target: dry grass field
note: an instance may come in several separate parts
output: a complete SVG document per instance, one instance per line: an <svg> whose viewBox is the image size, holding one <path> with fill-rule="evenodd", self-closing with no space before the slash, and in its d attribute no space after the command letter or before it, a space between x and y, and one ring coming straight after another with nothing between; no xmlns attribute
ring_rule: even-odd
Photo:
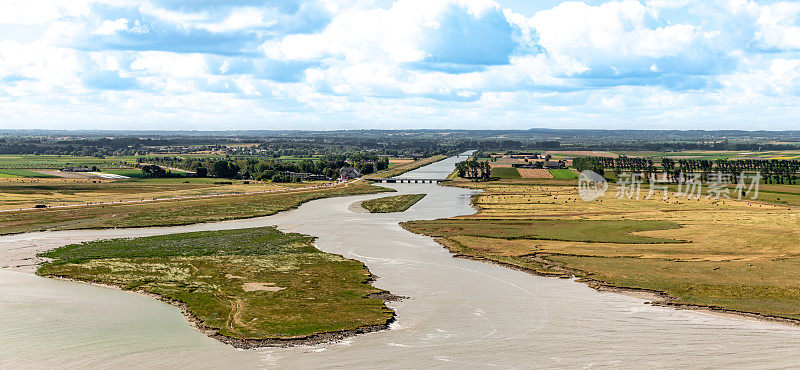
<svg viewBox="0 0 800 370"><path fill-rule="evenodd" d="M391 158L390 157L389 162L390 167L393 167L408 164L414 162L414 160L410 158Z"/></svg>
<svg viewBox="0 0 800 370"><path fill-rule="evenodd" d="M517 170L522 178L553 178L553 176L548 169L529 169L521 168Z"/></svg>
<svg viewBox="0 0 800 370"><path fill-rule="evenodd" d="M385 197L369 200L362 202L361 206L371 213L384 213L403 212L407 210L427 195L425 194L409 194L405 195L401 195Z"/></svg>
<svg viewBox="0 0 800 370"><path fill-rule="evenodd" d="M370 185L363 181L343 185L322 188L289 190L269 193L221 196L217 197L184 199L139 203L94 205L77 207L0 212L0 234L8 234L46 230L83 229L125 227L171 226L264 216L290 209L310 200L331 197L384 192L394 190Z"/></svg>
<svg viewBox="0 0 800 370"><path fill-rule="evenodd" d="M72 178L0 178L0 209L11 209L28 208L38 204L45 204L49 206L126 201L149 199L162 199L178 197L255 192L288 188L304 187L327 183L323 181L296 183L279 183L248 181L249 182L201 178L169 178L133 179L114 181L96 179Z"/></svg>
<svg viewBox="0 0 800 370"><path fill-rule="evenodd" d="M648 190L643 189L639 200L615 197L616 188L612 185L605 197L591 202L581 201L575 187L505 181L485 183L453 183L449 185L484 189L473 198L478 214L446 220L410 222L403 225L408 229L433 236L455 253L473 258L489 260L523 268L539 274L564 276L575 275L597 286L603 285L662 291L672 297L671 304L705 306L800 320L800 227L800 208L761 201L718 200L705 198L688 200L673 193L666 200L659 191L647 200ZM517 227L508 227L509 222L518 222ZM603 222L622 223L618 225L607 225Z"/></svg>

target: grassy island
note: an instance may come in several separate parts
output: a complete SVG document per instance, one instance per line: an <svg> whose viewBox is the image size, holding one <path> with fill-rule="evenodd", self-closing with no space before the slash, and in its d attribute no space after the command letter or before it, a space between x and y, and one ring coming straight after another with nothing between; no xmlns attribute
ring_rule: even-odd
<svg viewBox="0 0 800 370"><path fill-rule="evenodd" d="M365 201L362 203L362 207L372 213L383 213L402 212L408 209L427 195L425 194L412 194L408 195L401 195L385 197Z"/></svg>
<svg viewBox="0 0 800 370"><path fill-rule="evenodd" d="M103 240L65 246L40 255L53 260L41 266L37 274L110 285L157 295L163 299L181 305L188 316L215 337L239 347L288 344L293 341L324 340L326 335L340 337L342 333L374 331L386 327L395 315L377 296L384 292L370 285L371 275L362 263L315 249L312 237L294 233L283 233L272 227L188 233L125 239Z"/></svg>

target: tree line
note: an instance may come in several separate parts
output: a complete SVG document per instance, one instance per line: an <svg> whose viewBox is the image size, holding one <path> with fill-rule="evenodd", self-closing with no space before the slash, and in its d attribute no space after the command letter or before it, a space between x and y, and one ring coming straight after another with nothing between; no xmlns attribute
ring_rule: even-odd
<svg viewBox="0 0 800 370"><path fill-rule="evenodd" d="M348 155L327 154L314 159L304 159L297 161L270 159L262 159L254 157L239 159L221 157L184 158L175 156L153 157L144 157L137 159L141 163L154 163L166 166L179 168L189 171L195 172L198 177L208 177L280 182L291 182L300 180L300 174L308 174L321 176L330 179L338 177L340 169L344 167L355 167L364 175L387 169L389 165L388 158L368 153L357 153Z"/></svg>
<svg viewBox="0 0 800 370"><path fill-rule="evenodd" d="M664 173L670 181L678 181L683 174L699 174L702 181L707 181L709 173L716 172L727 174L734 178L746 173L760 172L765 183L773 184L794 184L798 182L798 173L800 173L800 161L794 160L764 159L717 159L713 160L705 159L680 159L662 158L660 168L657 168L651 159L621 156L617 158L603 157L588 159L577 158L572 162L578 169L578 163L595 161L605 168L611 168L616 174L625 171L645 173L645 177L655 173Z"/></svg>

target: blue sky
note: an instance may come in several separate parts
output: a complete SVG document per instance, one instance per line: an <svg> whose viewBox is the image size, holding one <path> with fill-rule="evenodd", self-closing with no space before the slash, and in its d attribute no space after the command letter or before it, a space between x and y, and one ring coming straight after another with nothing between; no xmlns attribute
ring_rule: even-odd
<svg viewBox="0 0 800 370"><path fill-rule="evenodd" d="M0 128L155 129L524 128L777 129L800 129L800 1L706 0L641 0L564 2L560 1L490 0L233 0L224 2L209 0L7 0L0 3Z"/></svg>

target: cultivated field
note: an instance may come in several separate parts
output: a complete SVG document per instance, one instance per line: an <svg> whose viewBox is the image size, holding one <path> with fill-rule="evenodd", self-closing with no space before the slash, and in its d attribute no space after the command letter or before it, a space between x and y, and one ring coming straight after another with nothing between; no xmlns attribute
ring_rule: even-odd
<svg viewBox="0 0 800 370"><path fill-rule="evenodd" d="M605 285L661 291L672 297L670 303L707 306L800 320L800 217L800 208L762 201L717 200L707 198L688 200L673 193L665 201L659 191L647 200L648 190L644 189L639 200L615 198L616 188L612 185L605 197L592 202L581 201L574 186L560 186L509 180L488 183L456 182L447 185L484 189L484 193L474 196L474 203L479 210L478 214L446 220L409 222L404 226L413 231L434 236L454 253L478 259L484 259L520 267L539 274L562 276L574 274L597 286ZM797 186L784 186L787 196L796 196Z"/></svg>
<svg viewBox="0 0 800 370"><path fill-rule="evenodd" d="M189 233L127 239L106 240L66 246L42 254L54 261L41 266L37 273L44 276L53 276L117 286L126 289L155 294L169 301L183 303L190 316L199 320L203 326L229 338L251 340L303 338L314 334L368 328L383 328L393 317L393 312L379 299L369 295L383 292L368 284L372 276L362 263L336 255L321 252L313 246L313 237L296 234L284 234L272 227ZM230 342L238 346L244 346L242 342Z"/></svg>
<svg viewBox="0 0 800 370"><path fill-rule="evenodd" d="M578 178L578 174L574 170L568 169L551 169L549 171L554 178L565 179L574 179Z"/></svg>
<svg viewBox="0 0 800 370"><path fill-rule="evenodd" d="M491 171L491 176L493 177L505 179L514 178L520 178L520 174L516 168L502 167L494 167Z"/></svg>
<svg viewBox="0 0 800 370"><path fill-rule="evenodd" d="M531 169L519 168L518 172L522 178L553 178L553 176L548 169Z"/></svg>

